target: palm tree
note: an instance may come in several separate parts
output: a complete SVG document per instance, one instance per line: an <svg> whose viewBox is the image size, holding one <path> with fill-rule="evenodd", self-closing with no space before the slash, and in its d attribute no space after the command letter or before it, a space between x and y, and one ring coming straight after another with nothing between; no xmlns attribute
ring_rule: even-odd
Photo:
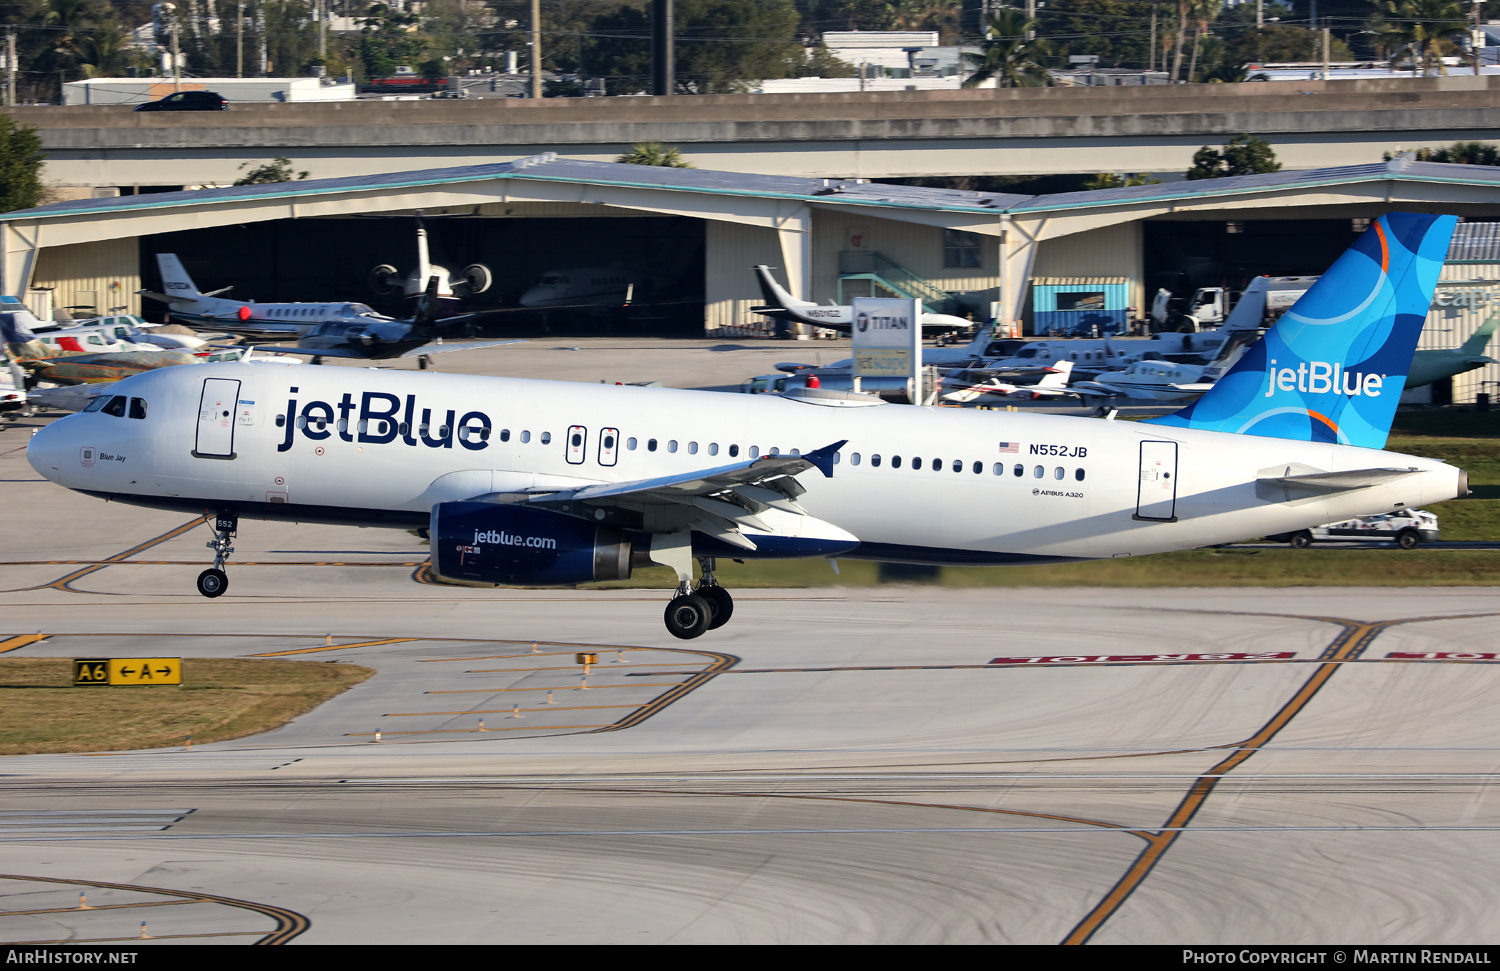
<svg viewBox="0 0 1500 971"><path fill-rule="evenodd" d="M1384 0L1376 26L1379 44L1384 48L1397 47L1390 57L1391 71L1408 64L1426 76L1429 66L1436 65L1441 74L1447 74L1442 58L1446 52L1458 49L1453 38L1467 30L1468 26L1462 5L1458 0Z"/></svg>
<svg viewBox="0 0 1500 971"><path fill-rule="evenodd" d="M965 52L963 56L977 69L963 83L964 88L972 88L987 80L994 79L998 88L1047 86L1052 82L1045 65L1045 58L1051 52L1046 40L1032 39L1039 21L1026 18L1023 12L1012 8L1004 8L987 20L980 54Z"/></svg>
<svg viewBox="0 0 1500 971"><path fill-rule="evenodd" d="M1196 28L1194 38L1193 49L1187 77L1189 81L1195 80L1202 38L1222 7L1222 0L1189 0L1189 12L1195 23Z"/></svg>
<svg viewBox="0 0 1500 971"><path fill-rule="evenodd" d="M688 168L692 167L681 155L679 149L674 146L664 146L657 141L633 144L631 151L616 158L616 162L620 163L667 167Z"/></svg>
<svg viewBox="0 0 1500 971"><path fill-rule="evenodd" d="M130 51L126 44L126 35L115 25L107 24L79 36L75 44L82 75L87 78L106 77L117 77L123 75L130 61Z"/></svg>

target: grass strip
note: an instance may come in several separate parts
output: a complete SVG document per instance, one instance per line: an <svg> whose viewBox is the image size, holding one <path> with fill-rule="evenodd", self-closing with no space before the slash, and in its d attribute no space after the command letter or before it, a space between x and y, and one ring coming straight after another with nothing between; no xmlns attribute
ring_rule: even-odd
<svg viewBox="0 0 1500 971"><path fill-rule="evenodd" d="M182 686L72 686L73 660L66 658L0 658L0 755L130 750L182 746L190 734L196 744L255 735L279 727L374 674L372 669L351 664L272 660L230 659L184 659Z"/></svg>

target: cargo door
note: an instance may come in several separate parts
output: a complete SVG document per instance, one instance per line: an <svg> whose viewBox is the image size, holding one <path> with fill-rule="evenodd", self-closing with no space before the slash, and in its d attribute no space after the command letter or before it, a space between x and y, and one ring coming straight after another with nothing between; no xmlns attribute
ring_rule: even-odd
<svg viewBox="0 0 1500 971"><path fill-rule="evenodd" d="M1138 496L1137 509L1133 518L1140 520L1168 522L1176 522L1175 501L1177 482L1177 456L1178 444L1174 442L1144 441L1140 446Z"/></svg>
<svg viewBox="0 0 1500 971"><path fill-rule="evenodd" d="M227 379L209 378L204 380L199 409L195 445L193 455L197 457L224 459L235 459L234 438L240 381Z"/></svg>

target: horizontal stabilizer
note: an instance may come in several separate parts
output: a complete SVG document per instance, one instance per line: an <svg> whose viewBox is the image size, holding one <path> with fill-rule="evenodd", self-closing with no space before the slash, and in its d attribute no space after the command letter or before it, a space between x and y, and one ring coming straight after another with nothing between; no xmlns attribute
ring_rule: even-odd
<svg viewBox="0 0 1500 971"><path fill-rule="evenodd" d="M1378 468L1346 471L1264 477L1256 480L1260 483L1304 491L1331 492L1345 491L1376 486L1422 471L1413 467L1403 468Z"/></svg>

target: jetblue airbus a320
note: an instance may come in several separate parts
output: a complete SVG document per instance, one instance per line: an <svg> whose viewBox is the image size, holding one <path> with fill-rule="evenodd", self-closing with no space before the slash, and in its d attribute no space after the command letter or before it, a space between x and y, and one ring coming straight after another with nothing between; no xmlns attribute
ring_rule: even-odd
<svg viewBox="0 0 1500 971"><path fill-rule="evenodd" d="M1020 564L1131 556L1238 541L1467 495L1467 474L1443 462L1382 451L1453 228L1454 217L1394 214L1380 219L1208 393L1184 411L1149 422L898 406L838 391L758 396L363 369L220 365L159 370L123 380L86 412L61 419L32 437L27 456L39 473L66 487L109 500L204 513L216 527L216 562L198 580L204 596L223 594L229 540L243 518L429 529L432 570L441 577L498 584L561 585L628 577L633 567L652 561L675 569L679 585L665 613L670 633L688 639L729 620L733 600L714 579L715 558L843 557L936 564Z"/></svg>

